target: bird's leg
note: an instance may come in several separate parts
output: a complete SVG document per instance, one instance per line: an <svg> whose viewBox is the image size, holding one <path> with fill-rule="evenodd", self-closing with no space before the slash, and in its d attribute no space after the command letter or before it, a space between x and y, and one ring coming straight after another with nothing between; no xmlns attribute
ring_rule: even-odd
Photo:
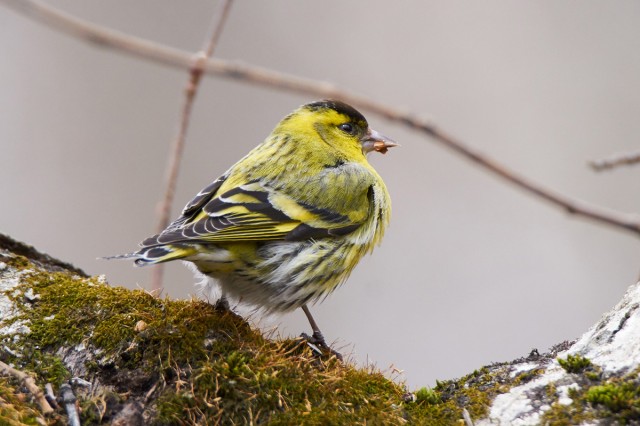
<svg viewBox="0 0 640 426"><path fill-rule="evenodd" d="M308 308L306 305L302 305L302 309L306 316L310 324L313 331L312 339L315 344L322 347L329 348L325 341L324 337Z"/></svg>
<svg viewBox="0 0 640 426"><path fill-rule="evenodd" d="M307 318L311 326L313 333L311 337L307 336L304 332L301 336L306 339L314 351L318 353L318 355L322 355L322 350L327 351L338 358L341 362L343 358L341 354L337 352L332 349L327 345L323 335L318 326L310 311L306 305L302 305L301 307ZM313 345L317 346L316 349Z"/></svg>

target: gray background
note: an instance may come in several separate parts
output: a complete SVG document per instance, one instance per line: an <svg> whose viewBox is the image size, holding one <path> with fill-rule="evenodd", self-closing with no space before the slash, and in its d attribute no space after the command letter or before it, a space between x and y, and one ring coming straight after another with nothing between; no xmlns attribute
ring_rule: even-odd
<svg viewBox="0 0 640 426"><path fill-rule="evenodd" d="M561 192L620 211L636 212L640 209L638 168L595 175L585 161L638 148L640 97L640 3L632 1L461 2L447 1L412 1L235 2L216 55L337 84L380 101L432 118L443 128L530 177ZM570 217L525 194L417 134L368 113L371 126L401 142L402 147L370 159L387 184L394 202L392 224L381 247L360 263L348 283L313 310L326 336L358 362L406 370L400 377L412 388L459 376L492 361L508 360L580 335L616 302L638 275L638 242L633 236ZM123 262L96 261L96 257L129 251L155 229L154 207L162 192L167 151L176 131L186 73L101 49L60 34L0 6L0 230L95 274L106 274L111 285L146 287L150 272ZM173 214L201 189L265 137L281 117L310 98L208 77L197 96ZM215 3L203 2L65 0L49 2L75 15L125 32L190 51L201 48ZM180 263L168 265L167 294L178 299L194 294L193 277ZM309 328L301 312L253 320L284 335L295 335Z"/></svg>

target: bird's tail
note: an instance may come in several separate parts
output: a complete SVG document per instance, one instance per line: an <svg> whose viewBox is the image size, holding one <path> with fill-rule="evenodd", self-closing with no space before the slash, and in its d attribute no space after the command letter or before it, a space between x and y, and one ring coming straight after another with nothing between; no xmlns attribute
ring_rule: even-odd
<svg viewBox="0 0 640 426"><path fill-rule="evenodd" d="M102 257L101 259L109 260L116 259L120 260L125 259L134 259L135 266L143 266L167 262L168 261L184 258L196 253L197 251L194 247L170 245L160 245L156 246L145 247L136 252L112 256Z"/></svg>

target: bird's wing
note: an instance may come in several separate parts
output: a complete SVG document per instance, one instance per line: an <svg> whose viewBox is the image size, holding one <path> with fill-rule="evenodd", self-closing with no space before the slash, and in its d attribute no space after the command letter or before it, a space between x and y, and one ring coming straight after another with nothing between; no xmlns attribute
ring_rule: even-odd
<svg viewBox="0 0 640 426"><path fill-rule="evenodd" d="M220 177L204 188L190 201L187 204L183 209L180 217L170 224L164 232L181 228L186 223L191 221L199 214L201 210L211 199L215 197L217 192L227 179L228 174L225 174ZM146 240L141 244L145 245ZM155 238L156 237L152 237L148 239Z"/></svg>
<svg viewBox="0 0 640 426"><path fill-rule="evenodd" d="M370 187L352 188L355 192L365 192L357 196L353 195L349 198L359 200L341 208L335 208L336 201L332 199L329 208L316 200L303 200L285 189L274 189L257 180L219 192L227 176L223 176L199 193L185 208L182 215L163 232L147 239L140 244L145 247L176 243L205 243L251 241L272 241L276 240L295 241L307 239L346 235L359 227L369 214L371 193Z"/></svg>

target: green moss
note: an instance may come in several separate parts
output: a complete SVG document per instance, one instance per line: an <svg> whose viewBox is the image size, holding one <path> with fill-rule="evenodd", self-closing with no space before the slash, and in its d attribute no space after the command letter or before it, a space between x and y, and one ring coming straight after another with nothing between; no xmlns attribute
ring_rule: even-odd
<svg viewBox="0 0 640 426"><path fill-rule="evenodd" d="M2 256L2 262L11 267L20 270L30 268L34 265L24 256L15 255L17 256Z"/></svg>
<svg viewBox="0 0 640 426"><path fill-rule="evenodd" d="M541 368L536 368L538 369L533 369L521 372L522 373L517 374L511 386L517 386L522 385L534 379L544 373L545 370Z"/></svg>
<svg viewBox="0 0 640 426"><path fill-rule="evenodd" d="M19 389L20 387L15 380L0 376L0 424L5 425L37 425L41 416L37 408L34 404L28 402L28 395L23 394Z"/></svg>
<svg viewBox="0 0 640 426"><path fill-rule="evenodd" d="M622 377L615 377L605 378L599 367L590 363L586 368L591 371L582 370L582 373L573 373L578 375L577 380L579 388L569 390L569 396L572 400L571 404L563 405L556 403L543 416L543 423L554 425L579 424L597 419L607 424L636 424L640 419L640 382L638 378L640 368L630 372Z"/></svg>
<svg viewBox="0 0 640 426"><path fill-rule="evenodd" d="M407 410L411 415L410 420L416 424L425 425L446 425L459 424L462 420L462 411L465 407L469 412L472 419L480 419L486 417L491 403L494 397L501 392L508 390L508 386L503 386L499 384L502 380L498 377L500 369L494 371L485 367L457 380L438 381L434 389L423 388L416 392L416 401L408 406Z"/></svg>
<svg viewBox="0 0 640 426"><path fill-rule="evenodd" d="M568 393L571 403L567 404L553 403L550 410L544 413L542 421L552 425L581 424L599 419L618 424L625 424L632 420L640 419L639 388L637 381L637 372L633 372L621 378L606 378L599 366L595 365L588 359L580 355L570 355L565 359L558 359L559 364L569 373L573 374L578 387L569 389ZM555 386L550 386L548 393L551 400L557 400L557 392Z"/></svg>
<svg viewBox="0 0 640 426"><path fill-rule="evenodd" d="M242 424L269 420L270 424L298 424L303 417L306 424L362 423L369 422L376 424L397 424L404 412L399 407L404 389L375 371L358 370L331 359L323 361L317 360L303 342L285 341L252 349L248 347L230 353L189 372L184 376L190 378L189 384L180 389L167 390L161 398L159 406L159 417L162 423L171 424L186 416L197 422L205 418L216 419L223 415L226 421ZM284 352L284 347L292 347L292 351Z"/></svg>
<svg viewBox="0 0 640 426"><path fill-rule="evenodd" d="M416 392L416 401L419 405L420 403L431 404L436 404L440 402L440 396L437 392L432 389L425 387L423 387Z"/></svg>
<svg viewBox="0 0 640 426"><path fill-rule="evenodd" d="M36 374L40 379L42 383L51 383L58 386L72 377L59 356L51 353L39 350L38 348L30 345L25 345L24 349L21 353L22 357L18 359L11 360L23 370L27 370Z"/></svg>
<svg viewBox="0 0 640 426"><path fill-rule="evenodd" d="M126 400L126 395L122 395L104 389L97 392L92 392L85 395L79 395L79 410L82 414L82 424L89 425L94 425L107 423L110 415L109 408L118 406Z"/></svg>
<svg viewBox="0 0 640 426"><path fill-rule="evenodd" d="M132 291L110 286L95 278L81 278L65 272L46 272L20 259L12 258L13 265L24 269L20 285L9 293L21 313L11 320L28 323L29 334L0 337L2 343L21 355L10 360L19 368L36 374L38 384L50 382L57 386L71 378L71 373L61 360L60 347L77 348L78 352L97 354L84 364L86 380L99 382L106 386L78 394L84 424L110 423L115 407L133 400L143 402L153 424L196 424L221 422L227 424L267 423L276 425L315 424L397 424L403 423L440 425L457 424L462 418L462 409L466 408L475 420L484 417L494 396L509 387L500 383L486 367L458 380L439 382L435 388L418 390L415 402L406 402L407 389L372 368L360 369L330 357L319 359L300 339L268 340L233 313L217 311L212 305L198 301L176 301L155 298L141 290ZM24 297L31 292L39 297Z"/></svg>
<svg viewBox="0 0 640 426"><path fill-rule="evenodd" d="M586 378L592 381L599 381L602 377L602 372L599 370L595 370L597 371L586 371L584 374Z"/></svg>
<svg viewBox="0 0 640 426"><path fill-rule="evenodd" d="M618 420L624 423L634 420L640 420L640 386L636 380L625 381L613 380L607 383L589 388L584 396L585 400L598 408L604 408L612 414Z"/></svg>
<svg viewBox="0 0 640 426"><path fill-rule="evenodd" d="M563 426L584 424L589 423L596 418L593 413L589 412L579 401L568 405L562 405L555 402L550 409L543 414L541 424L551 426Z"/></svg>
<svg viewBox="0 0 640 426"><path fill-rule="evenodd" d="M569 373L580 373L593 366L590 360L578 354L574 355L568 355L566 359L558 358L558 362L563 369Z"/></svg>

